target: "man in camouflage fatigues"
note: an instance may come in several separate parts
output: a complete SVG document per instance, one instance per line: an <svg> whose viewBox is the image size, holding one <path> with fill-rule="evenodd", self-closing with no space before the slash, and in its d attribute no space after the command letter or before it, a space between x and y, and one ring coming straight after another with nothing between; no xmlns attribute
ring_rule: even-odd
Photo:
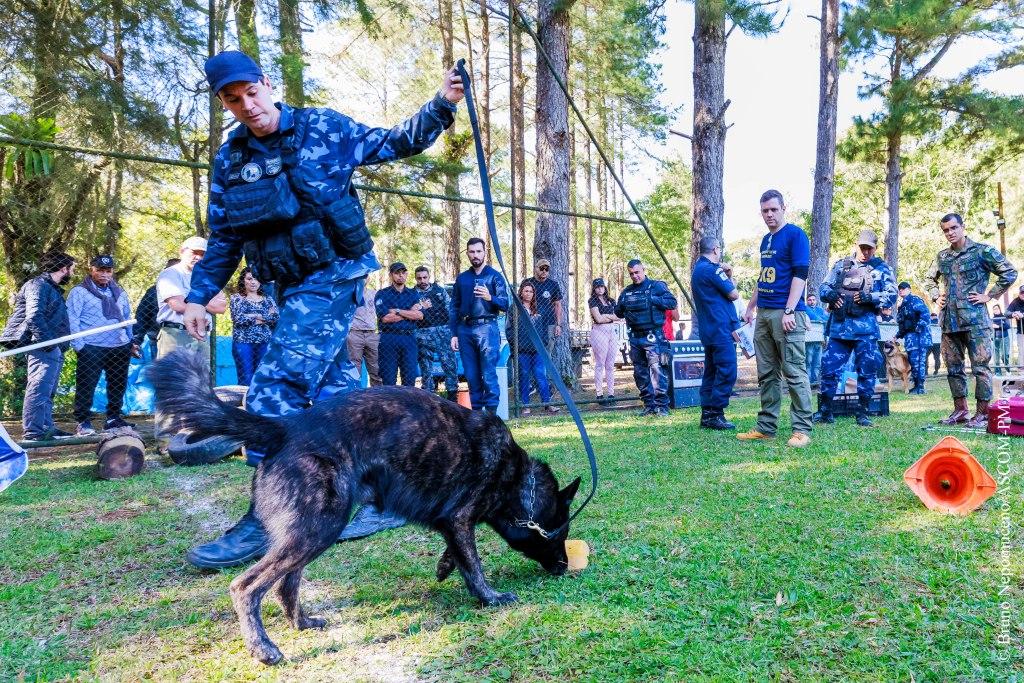
<svg viewBox="0 0 1024 683"><path fill-rule="evenodd" d="M897 312L897 338L903 339L912 371L913 385L909 393L918 394L925 394L925 379L927 375L927 353L931 346L930 321L930 312L923 299L911 293L909 282L901 282L899 286L899 295L902 301Z"/></svg>
<svg viewBox="0 0 1024 683"><path fill-rule="evenodd" d="M205 337L204 305L223 287L239 265L243 253L260 282L275 281L282 295L281 316L267 351L249 386L246 409L265 415L282 415L304 409L315 402L358 387L359 377L347 354L346 339L355 310L362 302L366 276L380 267L352 180L355 168L412 156L426 150L454 121L457 103L463 96L461 79L453 69L446 74L439 93L407 121L391 129L369 127L331 109L302 109L274 103L270 81L253 59L238 51L226 51L208 59L205 68L210 88L240 123L228 136L214 161L209 204L210 241L202 265L195 269L186 301L185 328L197 339ZM232 566L261 555L267 548L266 532L251 509L220 540L192 549L187 558L195 565L207 568ZM252 450L249 460L255 466L264 455Z"/></svg>
<svg viewBox="0 0 1024 683"><path fill-rule="evenodd" d="M992 329L986 303L1004 293L1016 280L1017 270L996 248L968 239L960 216L952 212L941 219L940 226L951 247L940 251L928 276L926 290L932 301L938 304L942 332L941 353L946 366L954 404L953 412L940 423L948 425L963 423L972 428L984 427L987 423L987 409L992 396L992 374L989 366L993 351ZM964 358L965 351L970 356L975 382L976 413L971 418L967 403L967 382ZM992 288L986 293L990 275L995 275L997 279Z"/></svg>
<svg viewBox="0 0 1024 683"><path fill-rule="evenodd" d="M860 231L858 239L858 254L856 258L848 257L837 262L819 288L819 298L827 304L830 312L828 344L823 354L818 412L812 417L815 422L834 423L832 404L842 370L853 353L858 378L857 383L858 405L856 416L858 426L873 426L867 415L874 392L880 360L878 349L879 330L876 316L880 310L893 306L897 296L896 284L891 269L882 259L874 256L878 241L871 230Z"/></svg>

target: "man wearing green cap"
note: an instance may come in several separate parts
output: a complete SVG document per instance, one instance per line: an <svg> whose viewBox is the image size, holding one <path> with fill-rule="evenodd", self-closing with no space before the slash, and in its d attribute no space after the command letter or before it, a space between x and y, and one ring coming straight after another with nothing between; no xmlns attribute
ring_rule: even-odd
<svg viewBox="0 0 1024 683"><path fill-rule="evenodd" d="M284 415L359 386L359 375L347 355L346 340L355 309L362 302L365 277L380 267L352 180L355 168L413 156L426 150L453 122L457 104L463 97L462 81L454 70L447 71L437 94L409 120L390 129L366 126L332 109L293 108L275 101L270 80L252 59L238 51L225 51L207 60L205 68L210 88L241 125L231 131L214 161L209 204L210 241L204 258L194 269L184 319L186 330L199 340L206 335L205 305L224 287L244 256L260 282L275 282L283 299L279 323L247 392L246 409L264 415ZM188 560L200 567L228 567L260 556L267 547L266 533L250 507L249 512L219 540L190 550ZM249 450L249 463L254 466L267 454Z"/></svg>

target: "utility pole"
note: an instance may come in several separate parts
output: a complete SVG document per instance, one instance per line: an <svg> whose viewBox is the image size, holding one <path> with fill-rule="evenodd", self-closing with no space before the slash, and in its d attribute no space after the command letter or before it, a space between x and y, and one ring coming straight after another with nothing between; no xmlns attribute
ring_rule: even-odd
<svg viewBox="0 0 1024 683"><path fill-rule="evenodd" d="M996 212L997 224L1000 240L1000 250L1002 254L1006 255L1005 232L1006 224L1004 210L1001 182L997 182L997 199L998 207ZM1003 293L1003 311L1008 306L1009 300L1008 291Z"/></svg>

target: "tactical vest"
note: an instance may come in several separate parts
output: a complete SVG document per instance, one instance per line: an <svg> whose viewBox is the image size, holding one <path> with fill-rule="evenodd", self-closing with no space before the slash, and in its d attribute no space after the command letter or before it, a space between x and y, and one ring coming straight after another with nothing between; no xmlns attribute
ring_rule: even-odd
<svg viewBox="0 0 1024 683"><path fill-rule="evenodd" d="M327 266L338 257L356 259L372 251L373 244L359 200L350 185L347 196L324 206L302 183L299 168L298 151L304 139L309 116L309 109L296 109L294 113L292 132L280 138L280 157L266 159L262 166L254 161L243 136L229 140L230 169L223 199L228 226L236 234L244 238L243 252L257 279L263 282L276 281L281 287L300 282L308 275Z"/></svg>
<svg viewBox="0 0 1024 683"><path fill-rule="evenodd" d="M874 282L872 274L873 269L869 265L858 262L851 258L844 259L844 266L839 279L839 294L843 301L843 306L838 310L848 317L862 317L866 315L874 315L875 311L870 299ZM855 303L854 298L859 292L866 303Z"/></svg>
<svg viewBox="0 0 1024 683"><path fill-rule="evenodd" d="M647 279L643 284L627 287L620 296L625 313L625 319L630 331L636 334L646 334L651 331L662 327L665 317L664 312L655 308L650 296L651 280Z"/></svg>

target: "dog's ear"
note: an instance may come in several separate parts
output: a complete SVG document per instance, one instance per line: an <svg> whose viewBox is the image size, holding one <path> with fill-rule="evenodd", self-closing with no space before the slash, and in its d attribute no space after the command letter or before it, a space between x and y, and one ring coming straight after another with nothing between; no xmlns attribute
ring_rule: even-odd
<svg viewBox="0 0 1024 683"><path fill-rule="evenodd" d="M559 497L567 503L571 502L574 499L582 479L578 477L569 484L569 485L559 492Z"/></svg>

